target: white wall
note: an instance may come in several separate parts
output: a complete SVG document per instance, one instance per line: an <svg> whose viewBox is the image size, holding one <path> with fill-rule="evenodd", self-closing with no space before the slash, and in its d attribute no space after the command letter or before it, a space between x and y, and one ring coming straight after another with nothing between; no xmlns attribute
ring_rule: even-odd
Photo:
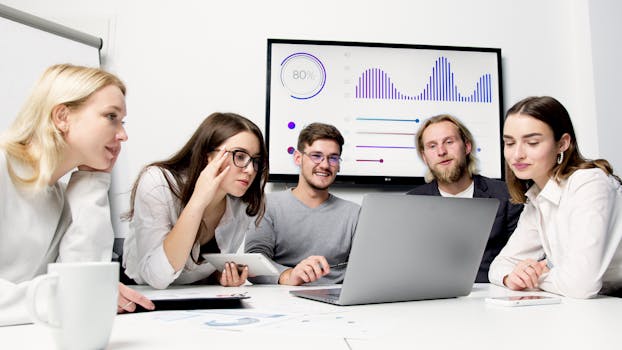
<svg viewBox="0 0 622 350"><path fill-rule="evenodd" d="M622 2L615 0L596 0L589 3L590 23L593 61L594 67L594 86L595 90L599 148L601 152L598 156L609 160L618 174L622 173L622 142L619 137L622 130L622 119L620 111L620 95L622 91L622 70L619 66L622 62L622 20Z"/></svg>
<svg viewBox="0 0 622 350"><path fill-rule="evenodd" d="M589 4L590 0L523 0L519 1L479 0L388 0L384 1L358 0L295 2L285 0L220 2L199 0L171 2L140 1L18 0L0 0L7 5L101 37L104 41L104 67L120 75L129 86L127 127L129 138L115 171L114 193L126 192L143 164L168 156L178 149L205 116L214 111L234 111L252 119L263 129L265 114L266 38L281 38L358 41L442 45L498 47L502 49L505 99L505 108L527 95L551 95L559 99L571 112L583 153L589 157L599 156ZM368 189L349 190L338 189L337 193L357 202ZM117 213L127 206L127 196L117 196L115 203ZM120 227L118 233L123 234L126 228ZM606 54L606 45L599 45Z"/></svg>

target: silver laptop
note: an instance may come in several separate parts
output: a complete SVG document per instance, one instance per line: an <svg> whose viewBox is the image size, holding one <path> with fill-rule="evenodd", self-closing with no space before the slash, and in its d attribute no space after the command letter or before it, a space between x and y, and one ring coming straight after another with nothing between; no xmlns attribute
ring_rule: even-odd
<svg viewBox="0 0 622 350"><path fill-rule="evenodd" d="M468 295L471 291L496 214L499 203L497 199L487 198L448 198L433 196L382 194L367 194L363 199L362 206L343 283L341 288L306 289L292 290L291 294L301 297L341 305L349 305L446 298Z"/></svg>

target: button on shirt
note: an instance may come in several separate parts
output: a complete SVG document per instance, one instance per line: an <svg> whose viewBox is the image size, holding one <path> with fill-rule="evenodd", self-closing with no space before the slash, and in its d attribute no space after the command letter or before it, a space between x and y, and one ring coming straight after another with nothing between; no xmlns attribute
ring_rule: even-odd
<svg viewBox="0 0 622 350"><path fill-rule="evenodd" d="M622 247L620 243L622 236L622 189L619 183L599 168L576 170L568 179L558 183L551 178L542 190L533 185L526 194L528 200L514 233L506 245L491 265L489 276L492 283L503 286L503 278L511 273L517 263L528 258L537 260L545 256L552 268L540 278L540 288L553 293L579 298L588 298L597 294L603 288L619 288L622 284Z"/></svg>

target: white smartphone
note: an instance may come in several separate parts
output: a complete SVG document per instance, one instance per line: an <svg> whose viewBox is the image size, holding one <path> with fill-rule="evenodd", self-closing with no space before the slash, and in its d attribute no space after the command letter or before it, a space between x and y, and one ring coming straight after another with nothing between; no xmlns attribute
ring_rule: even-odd
<svg viewBox="0 0 622 350"><path fill-rule="evenodd" d="M557 297L544 296L536 295L522 295L520 296L492 297L486 298L486 302L496 305L513 307L516 306L543 305L552 304L556 304L561 303L561 298Z"/></svg>

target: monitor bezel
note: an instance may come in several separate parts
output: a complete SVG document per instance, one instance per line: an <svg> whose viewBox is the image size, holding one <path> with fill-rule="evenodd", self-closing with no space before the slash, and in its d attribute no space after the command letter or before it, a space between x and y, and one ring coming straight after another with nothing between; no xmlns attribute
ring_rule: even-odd
<svg viewBox="0 0 622 350"><path fill-rule="evenodd" d="M270 150L270 100L271 84L272 44L290 44L309 45L342 46L379 47L388 48L434 50L461 51L484 52L496 54L497 63L499 112L499 123L500 171L501 177L497 180L503 180L505 176L505 169L503 155L503 143L502 132L504 115L503 94L502 57L501 58L501 48L437 45L388 43L366 42L288 39L267 38L266 98L265 131L265 141L267 149ZM372 186L376 185L389 186L396 186L419 185L425 183L424 176L387 176L365 175L342 175L338 174L335 181L336 185ZM299 177L299 173L293 174L274 173L270 170L268 182L279 183L296 183Z"/></svg>

